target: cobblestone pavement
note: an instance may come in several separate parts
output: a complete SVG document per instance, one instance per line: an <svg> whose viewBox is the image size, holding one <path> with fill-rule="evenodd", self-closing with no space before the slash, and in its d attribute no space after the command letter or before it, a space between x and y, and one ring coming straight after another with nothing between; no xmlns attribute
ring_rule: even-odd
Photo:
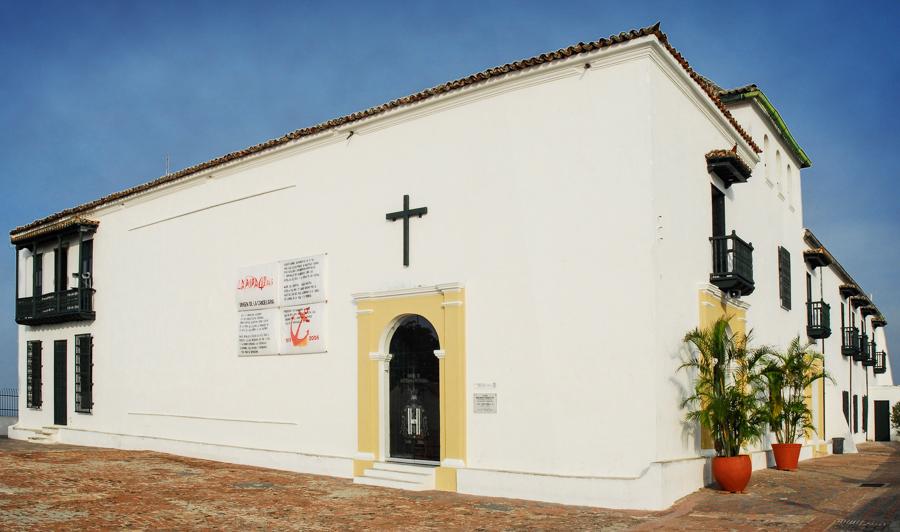
<svg viewBox="0 0 900 532"><path fill-rule="evenodd" d="M24 443L0 438L0 529L187 529L191 528L332 530L336 529L471 530L536 529L591 530L657 529L772 530L799 529L900 530L900 444L861 444L861 454L826 457L802 462L798 472L755 471L747 494L733 495L710 489L699 490L663 513L599 509L431 492L406 492L354 485L352 481L213 462L157 453ZM860 483L887 483L885 487L860 487Z"/></svg>

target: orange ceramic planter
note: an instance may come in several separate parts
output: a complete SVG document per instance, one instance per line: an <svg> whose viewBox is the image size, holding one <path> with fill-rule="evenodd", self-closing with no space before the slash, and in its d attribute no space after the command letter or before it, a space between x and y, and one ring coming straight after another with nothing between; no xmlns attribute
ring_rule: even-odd
<svg viewBox="0 0 900 532"><path fill-rule="evenodd" d="M752 465L749 455L741 455L734 457L714 457L712 463L712 470L714 478L723 490L735 493L744 491L750 479L752 471Z"/></svg>
<svg viewBox="0 0 900 532"><path fill-rule="evenodd" d="M801 444L797 443L785 444L778 444L776 443L771 446L777 469L787 471L793 471L797 469L801 448Z"/></svg>

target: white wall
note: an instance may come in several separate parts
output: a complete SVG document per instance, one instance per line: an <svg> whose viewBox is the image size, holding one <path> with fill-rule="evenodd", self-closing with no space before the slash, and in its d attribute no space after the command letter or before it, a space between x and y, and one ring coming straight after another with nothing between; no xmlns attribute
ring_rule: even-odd
<svg viewBox="0 0 900 532"><path fill-rule="evenodd" d="M648 259L654 231L649 203L647 59L583 69L580 62L553 73L542 84L530 79L460 105L459 96L422 108L415 119L358 128L348 142L342 132L214 172L168 193L157 193L94 213L101 221L94 248L96 322L85 326L21 328L20 351L28 339L44 338L44 409L23 412L22 426L50 424L52 415L52 339L72 338L86 326L94 335L94 411L89 415L69 413L70 428L348 458L356 452L356 319L350 293L461 281L467 288L468 383L497 382L500 410L494 417L469 417L469 464L476 467L570 474L586 471L612 475L640 473L654 457L653 442L645 437L655 417L651 391L636 394L652 361L653 342L637 319L652 301L652 270ZM236 313L230 284L237 267L324 252L329 253L329 352L322 355L237 358L235 346ZM401 267L402 227L384 221L384 213L399 209L403 193L411 195L412 206L428 205L429 215L411 221L411 267Z"/></svg>

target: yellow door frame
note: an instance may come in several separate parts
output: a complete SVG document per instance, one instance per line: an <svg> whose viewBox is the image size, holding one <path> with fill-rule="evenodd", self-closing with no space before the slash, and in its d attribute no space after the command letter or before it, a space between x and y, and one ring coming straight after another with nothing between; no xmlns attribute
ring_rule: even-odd
<svg viewBox="0 0 900 532"><path fill-rule="evenodd" d="M441 464L436 470L436 489L456 492L456 470L466 465L465 325L464 288L458 283L396 291L356 294L358 351L357 356L358 405L357 424L358 449L354 465L354 476L360 476L377 461L386 460L384 401L386 396L384 375L390 360L388 349L391 334L400 320L408 315L419 315L430 321L438 335L440 350L434 353L439 359L440 447Z"/></svg>

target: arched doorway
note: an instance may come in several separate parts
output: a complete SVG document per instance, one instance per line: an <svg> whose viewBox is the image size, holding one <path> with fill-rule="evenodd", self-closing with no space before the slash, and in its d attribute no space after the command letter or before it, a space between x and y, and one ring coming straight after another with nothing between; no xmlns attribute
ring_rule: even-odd
<svg viewBox="0 0 900 532"><path fill-rule="evenodd" d="M401 319L391 337L388 351L391 356L389 368L389 402L390 458L394 460L439 463L440 459L440 417L439 362L434 352L440 348L438 336L434 328L428 320L418 315L411 315Z"/></svg>

